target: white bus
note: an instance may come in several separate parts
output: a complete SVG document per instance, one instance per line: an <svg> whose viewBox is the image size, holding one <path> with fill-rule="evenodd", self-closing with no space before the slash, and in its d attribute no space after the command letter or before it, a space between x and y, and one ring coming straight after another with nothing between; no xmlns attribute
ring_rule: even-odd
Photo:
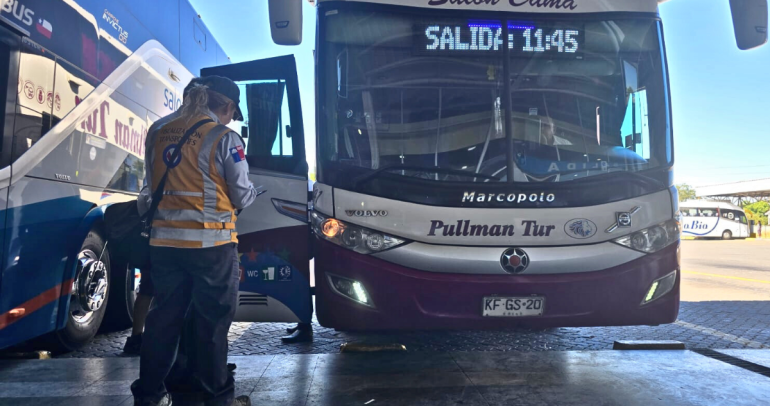
<svg viewBox="0 0 770 406"><path fill-rule="evenodd" d="M681 220L682 230L685 236L704 238L720 238L728 240L734 238L747 238L750 234L747 217L743 209L729 202L717 201L694 200L680 203Z"/></svg>
<svg viewBox="0 0 770 406"><path fill-rule="evenodd" d="M317 2L315 135L303 133L295 61L289 56L203 69L201 73L228 76L242 86L246 97L242 105L251 179L265 193L238 218L242 271L237 319L245 321L311 321L308 252L314 256L316 312L321 325L346 330L497 328L517 326L573 326L656 325L675 321L679 307L679 248L678 195L673 183L674 150L664 37L656 0L321 0ZM303 0L270 0L270 19L276 44L299 44ZM757 46L766 40L767 4L764 9L735 15L739 49ZM312 238L307 238L305 138L315 136L317 175L310 208Z"/></svg>

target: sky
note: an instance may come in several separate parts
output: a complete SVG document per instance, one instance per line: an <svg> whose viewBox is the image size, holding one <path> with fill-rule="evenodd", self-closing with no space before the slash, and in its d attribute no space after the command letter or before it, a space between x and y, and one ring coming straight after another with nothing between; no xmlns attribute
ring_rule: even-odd
<svg viewBox="0 0 770 406"><path fill-rule="evenodd" d="M670 78L675 146L675 182L701 186L770 177L770 44L752 51L739 51L735 43L728 0L671 0L659 7L665 34ZM315 8L305 1L303 23L304 39L302 45L291 47L277 46L272 41L268 24L267 0L190 0L214 36L234 63L294 53L297 61L309 166L313 168L315 164L314 64L313 51L315 47Z"/></svg>

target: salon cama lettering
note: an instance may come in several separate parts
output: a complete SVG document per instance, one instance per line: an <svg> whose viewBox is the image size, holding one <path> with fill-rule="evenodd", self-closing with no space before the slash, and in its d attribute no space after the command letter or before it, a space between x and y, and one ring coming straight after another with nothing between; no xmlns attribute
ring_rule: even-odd
<svg viewBox="0 0 770 406"><path fill-rule="evenodd" d="M577 7L575 0L507 0L512 7L520 7L528 5L532 7L545 8L560 9L575 10ZM447 4L462 5L496 5L504 0L428 0L428 6L439 6Z"/></svg>

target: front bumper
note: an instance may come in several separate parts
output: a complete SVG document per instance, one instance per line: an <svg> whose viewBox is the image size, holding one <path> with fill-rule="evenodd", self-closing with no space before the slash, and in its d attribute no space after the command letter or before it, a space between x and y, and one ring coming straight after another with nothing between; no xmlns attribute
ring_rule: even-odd
<svg viewBox="0 0 770 406"><path fill-rule="evenodd" d="M541 275L481 275L433 273L408 268L366 255L362 255L318 239L315 264L317 305L317 316L321 325L342 330L379 330L484 329L519 327L573 327L639 325L655 325L675 322L679 308L679 272L673 291L644 306L640 305L653 281L679 268L677 257L678 242L658 252L615 267L595 272ZM532 317L494 318L481 316L483 296L525 296L536 295L545 297L545 310L543 316ZM328 281L327 273L359 281L367 290L375 307L368 307L355 302L333 291Z"/></svg>

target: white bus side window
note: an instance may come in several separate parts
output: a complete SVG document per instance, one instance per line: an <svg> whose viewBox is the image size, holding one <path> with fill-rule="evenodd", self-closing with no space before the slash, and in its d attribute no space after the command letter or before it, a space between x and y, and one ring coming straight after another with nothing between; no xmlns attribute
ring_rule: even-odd
<svg viewBox="0 0 770 406"><path fill-rule="evenodd" d="M698 209L692 208L682 208L681 211L684 217L693 217L698 216Z"/></svg>
<svg viewBox="0 0 770 406"><path fill-rule="evenodd" d="M717 217L718 215L717 211L716 209L704 208L705 209L700 209L700 215L704 217Z"/></svg>

